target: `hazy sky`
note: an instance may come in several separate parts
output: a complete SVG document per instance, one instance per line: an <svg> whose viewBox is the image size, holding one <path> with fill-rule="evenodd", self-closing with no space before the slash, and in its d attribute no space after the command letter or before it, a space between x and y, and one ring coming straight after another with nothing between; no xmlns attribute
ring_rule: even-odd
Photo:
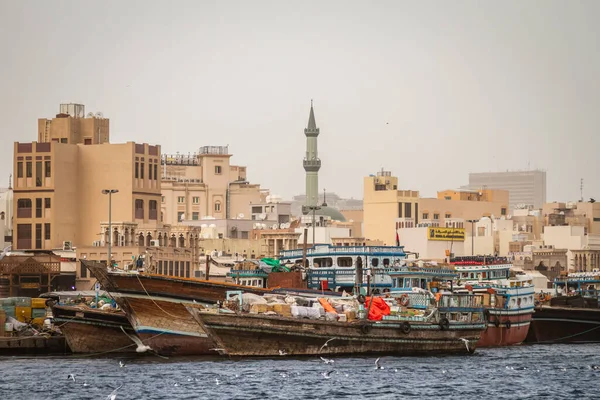
<svg viewBox="0 0 600 400"><path fill-rule="evenodd" d="M600 1L362 1L46 1L0 0L0 132L4 141L0 148L0 186L5 186L12 168L13 141L36 141L37 118L55 116L61 102L85 103L87 112L102 111L111 121L112 142L136 141L161 144L164 152L192 152L204 145L230 145L234 163L248 166L248 179L286 197L304 192L303 158L310 99L314 99L316 121L321 130L319 151L322 162L319 185L346 197L361 198L363 177L384 168L399 176L402 189L420 190L423 196L434 196L436 191L467 184L469 172L540 168L548 171L548 201L579 199L580 178L584 178L584 198L600 197L600 139Z"/></svg>

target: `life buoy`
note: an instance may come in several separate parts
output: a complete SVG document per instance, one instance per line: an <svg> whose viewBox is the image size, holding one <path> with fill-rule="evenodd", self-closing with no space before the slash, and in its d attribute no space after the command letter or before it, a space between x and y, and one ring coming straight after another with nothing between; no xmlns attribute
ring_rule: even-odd
<svg viewBox="0 0 600 400"><path fill-rule="evenodd" d="M449 322L450 321L446 318L442 318L439 323L441 330L448 330L450 325Z"/></svg>
<svg viewBox="0 0 600 400"><path fill-rule="evenodd" d="M496 318L494 321L494 325L495 327L499 327L500 326L500 322L499 318Z"/></svg>
<svg viewBox="0 0 600 400"><path fill-rule="evenodd" d="M409 296L406 294L402 294L400 298L399 302L401 306L406 307L409 305L410 301Z"/></svg>
<svg viewBox="0 0 600 400"><path fill-rule="evenodd" d="M372 325L368 323L364 323L366 324L362 324L360 329L363 334L367 334L371 332L372 328Z"/></svg>
<svg viewBox="0 0 600 400"><path fill-rule="evenodd" d="M510 329L511 327L511 321L509 320L508 319L505 323L505 325L506 329Z"/></svg>
<svg viewBox="0 0 600 400"><path fill-rule="evenodd" d="M402 333L406 334L410 333L411 329L410 323L405 321L406 322L402 322L400 326L400 329Z"/></svg>
<svg viewBox="0 0 600 400"><path fill-rule="evenodd" d="M357 301L361 304L364 304L366 300L366 297L362 294L361 294L357 297Z"/></svg>

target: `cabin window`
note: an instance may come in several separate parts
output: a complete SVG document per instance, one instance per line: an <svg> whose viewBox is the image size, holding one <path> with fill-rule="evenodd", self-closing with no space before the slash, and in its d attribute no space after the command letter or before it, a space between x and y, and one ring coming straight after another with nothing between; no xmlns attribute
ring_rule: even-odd
<svg viewBox="0 0 600 400"><path fill-rule="evenodd" d="M315 258L313 262L314 269L315 268L329 268L333 266L333 260L330 256L325 258Z"/></svg>
<svg viewBox="0 0 600 400"><path fill-rule="evenodd" d="M468 273L466 272L464 272L461 274L463 278L468 278Z"/></svg>
<svg viewBox="0 0 600 400"><path fill-rule="evenodd" d="M406 288L410 288L411 286L411 280L409 278L405 278L407 279L404 279L404 287Z"/></svg>
<svg viewBox="0 0 600 400"><path fill-rule="evenodd" d="M487 272L483 272L482 275L483 279L486 279L487 277Z"/></svg>
<svg viewBox="0 0 600 400"><path fill-rule="evenodd" d="M379 259L377 258L373 258L372 257L371 262L372 267L377 267L379 264Z"/></svg>
<svg viewBox="0 0 600 400"><path fill-rule="evenodd" d="M474 273L470 273L470 279L474 279Z"/></svg>
<svg viewBox="0 0 600 400"><path fill-rule="evenodd" d="M353 262L352 257L338 257L337 260L337 265L340 267L351 267L353 266Z"/></svg>
<svg viewBox="0 0 600 400"><path fill-rule="evenodd" d="M388 258L384 258L383 261L383 266L385 267L389 267L390 265L390 259Z"/></svg>
<svg viewBox="0 0 600 400"><path fill-rule="evenodd" d="M427 285L426 283L426 279L421 279L421 286L419 286L423 289L426 289Z"/></svg>

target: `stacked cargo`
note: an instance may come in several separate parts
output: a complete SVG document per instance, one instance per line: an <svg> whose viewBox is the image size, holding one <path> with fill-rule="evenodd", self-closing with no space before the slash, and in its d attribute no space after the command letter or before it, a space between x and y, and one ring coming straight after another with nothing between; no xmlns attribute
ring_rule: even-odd
<svg viewBox="0 0 600 400"><path fill-rule="evenodd" d="M5 311L7 319L9 317L14 318L23 323L32 323L41 326L43 323L46 316L46 299L40 298L20 297L13 297L9 298L4 298L0 299L0 308Z"/></svg>

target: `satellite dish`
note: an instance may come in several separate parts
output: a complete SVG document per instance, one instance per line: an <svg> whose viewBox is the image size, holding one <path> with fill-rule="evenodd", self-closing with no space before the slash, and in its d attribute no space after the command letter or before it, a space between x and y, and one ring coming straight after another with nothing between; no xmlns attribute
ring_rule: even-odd
<svg viewBox="0 0 600 400"><path fill-rule="evenodd" d="M262 220L265 220L267 216L266 213L261 213L263 214L260 214L259 218Z"/></svg>
<svg viewBox="0 0 600 400"><path fill-rule="evenodd" d="M266 229L267 227L267 225L263 223L261 225L261 229Z"/></svg>
<svg viewBox="0 0 600 400"><path fill-rule="evenodd" d="M99 118L103 118L103 113L101 112L96 112L95 117Z"/></svg>
<svg viewBox="0 0 600 400"><path fill-rule="evenodd" d="M285 227L285 223L280 223L279 226L280 229L284 229Z"/></svg>
<svg viewBox="0 0 600 400"><path fill-rule="evenodd" d="M91 112L88 112L87 117L88 118L93 118L94 116L95 115Z"/></svg>
<svg viewBox="0 0 600 400"><path fill-rule="evenodd" d="M275 230L278 228L278 223L277 225L276 223L272 225L272 229Z"/></svg>
<svg viewBox="0 0 600 400"><path fill-rule="evenodd" d="M286 229L291 227L291 222L290 224L289 222L285 224L285 227Z"/></svg>
<svg viewBox="0 0 600 400"><path fill-rule="evenodd" d="M238 215L238 219L244 219L245 215L242 213L241 213Z"/></svg>

